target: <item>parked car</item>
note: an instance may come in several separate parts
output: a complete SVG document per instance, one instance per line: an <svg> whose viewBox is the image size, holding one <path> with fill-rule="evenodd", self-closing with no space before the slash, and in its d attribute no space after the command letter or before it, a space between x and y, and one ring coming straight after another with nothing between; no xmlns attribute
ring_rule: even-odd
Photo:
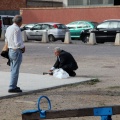
<svg viewBox="0 0 120 120"><path fill-rule="evenodd" d="M96 42L98 43L111 42L115 42L115 38L117 33L120 33L120 19L113 19L109 20L106 20L101 23L98 25L97 26L95 29L89 30L84 30L81 34L80 39L84 42L88 42L90 34L90 33L94 32L92 33L95 33L96 38Z"/></svg>
<svg viewBox="0 0 120 120"><path fill-rule="evenodd" d="M5 34L7 27L13 24L12 20L14 16L8 15L0 15L0 38L2 33L3 34ZM4 36L5 35L3 35L3 36Z"/></svg>
<svg viewBox="0 0 120 120"><path fill-rule="evenodd" d="M75 21L73 22L72 22L66 25L69 29L70 30L71 38L78 38L79 39L82 31L87 29L91 29L95 28L98 23L97 22L85 21Z"/></svg>
<svg viewBox="0 0 120 120"><path fill-rule="evenodd" d="M43 32L47 31L48 35L49 41L53 41L60 40L63 42L65 37L66 32L70 31L69 30L64 24L51 22L46 22L42 23L39 23L35 25L31 28L27 30L24 31L26 31L27 39L30 40L42 40L42 38Z"/></svg>
<svg viewBox="0 0 120 120"><path fill-rule="evenodd" d="M27 30L31 28L36 24L38 23L29 23L31 24L27 24L23 26L19 29L21 29L21 31Z"/></svg>

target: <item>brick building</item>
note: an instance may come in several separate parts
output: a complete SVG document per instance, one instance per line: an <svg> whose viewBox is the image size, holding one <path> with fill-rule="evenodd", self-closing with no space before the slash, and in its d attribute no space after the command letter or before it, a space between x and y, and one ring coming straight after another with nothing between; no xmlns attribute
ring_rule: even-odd
<svg viewBox="0 0 120 120"><path fill-rule="evenodd" d="M27 0L26 5L27 8L33 8L46 7L63 7L63 3L62 0Z"/></svg>
<svg viewBox="0 0 120 120"><path fill-rule="evenodd" d="M82 7L62 8L63 7L55 8L36 8L30 9L32 8L27 8L21 9L21 13L23 17L23 20L24 24L35 22L58 22L66 24L73 21L80 20L87 20L91 21L102 22L103 20L110 19L120 19L120 6L93 6L89 7Z"/></svg>
<svg viewBox="0 0 120 120"><path fill-rule="evenodd" d="M62 0L0 0L0 15L13 15L20 14L20 8L32 8L36 7L34 8L41 7L62 7L63 5L63 4Z"/></svg>
<svg viewBox="0 0 120 120"><path fill-rule="evenodd" d="M66 24L72 21L79 20L88 20L93 21L100 22L106 19L120 19L120 0L0 0L0 14L5 14L14 15L19 13L22 14L23 18L23 22L24 24L28 23L37 22L48 22L46 21L60 22Z"/></svg>
<svg viewBox="0 0 120 120"><path fill-rule="evenodd" d="M51 8L29 8L21 9L21 14L22 14L24 19L24 23L39 22L49 22L47 21L60 22L66 24L73 21L80 20L86 20L100 22L107 19L120 19L120 0L58 0L56 1L63 2L63 7Z"/></svg>
<svg viewBox="0 0 120 120"><path fill-rule="evenodd" d="M26 0L0 0L0 15L7 15L5 14L12 15L19 14L20 8L26 8Z"/></svg>

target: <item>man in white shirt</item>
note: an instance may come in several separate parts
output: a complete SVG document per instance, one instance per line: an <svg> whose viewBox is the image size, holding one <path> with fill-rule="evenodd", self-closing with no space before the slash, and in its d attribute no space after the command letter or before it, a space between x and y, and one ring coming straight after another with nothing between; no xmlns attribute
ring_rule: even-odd
<svg viewBox="0 0 120 120"><path fill-rule="evenodd" d="M22 53L26 52L25 51L25 47L23 43L22 36L21 32L20 27L22 24L22 16L18 15L16 15L13 19L13 25L9 26L6 31L5 38L5 42L8 43L9 53L10 63L11 71L11 75L9 88L8 92L12 93L15 92L22 92L22 90L17 85L19 75L19 71L22 60Z"/></svg>

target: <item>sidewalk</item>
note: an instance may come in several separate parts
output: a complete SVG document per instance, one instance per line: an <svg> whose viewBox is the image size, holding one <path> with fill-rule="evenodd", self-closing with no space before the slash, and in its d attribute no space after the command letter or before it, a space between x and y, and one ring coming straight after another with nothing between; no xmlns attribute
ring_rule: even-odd
<svg viewBox="0 0 120 120"><path fill-rule="evenodd" d="M58 87L65 85L79 83L85 81L91 80L91 78L76 77L71 77L67 79L59 79L49 75L44 75L32 74L24 73L20 73L19 78L18 85L23 91L22 95L23 94L26 93L30 93L38 90L42 90ZM8 93L8 89L10 77L10 72L4 72L0 71L0 98L4 97L5 98L15 95L18 95L22 93L17 94L19 93Z"/></svg>

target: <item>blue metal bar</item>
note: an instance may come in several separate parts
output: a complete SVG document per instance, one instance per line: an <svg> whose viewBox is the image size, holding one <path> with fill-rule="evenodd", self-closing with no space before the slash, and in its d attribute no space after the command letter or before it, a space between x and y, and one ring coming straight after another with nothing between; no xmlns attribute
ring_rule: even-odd
<svg viewBox="0 0 120 120"><path fill-rule="evenodd" d="M42 110L40 107L40 102L42 98L45 98L48 102L48 110L52 110L51 109L51 103L48 97L46 96L41 96L40 98L39 96L37 107L38 105L38 110L40 113L40 118L46 118L46 112L47 110Z"/></svg>
<svg viewBox="0 0 120 120"><path fill-rule="evenodd" d="M109 115L107 116L101 116L101 120L112 120L111 116Z"/></svg>
<svg viewBox="0 0 120 120"><path fill-rule="evenodd" d="M113 115L112 107L108 107L104 108L102 107L100 108L94 108L94 116L101 116L101 120L112 120L111 115Z"/></svg>

